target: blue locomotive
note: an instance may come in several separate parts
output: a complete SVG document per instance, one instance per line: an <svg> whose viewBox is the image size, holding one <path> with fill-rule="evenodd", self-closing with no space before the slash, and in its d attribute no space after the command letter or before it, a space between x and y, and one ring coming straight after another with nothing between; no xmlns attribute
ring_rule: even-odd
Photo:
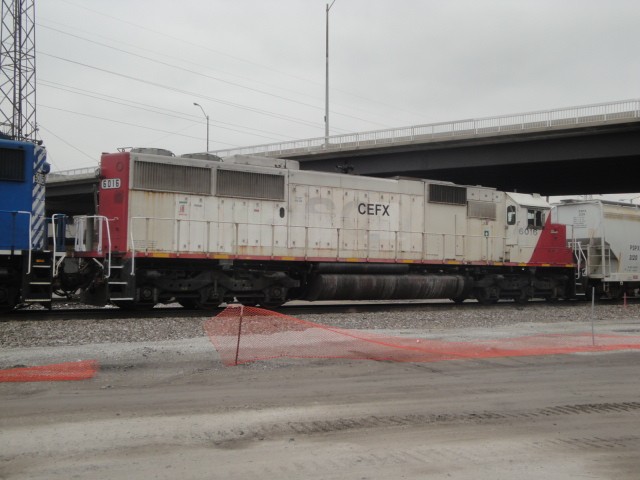
<svg viewBox="0 0 640 480"><path fill-rule="evenodd" d="M20 303L38 303L51 307L53 266L53 256L51 251L47 250L47 235L48 223L45 213L45 180L50 167L46 160L46 152L43 146L31 142L17 141L2 135L0 139L0 311L10 310Z"/></svg>

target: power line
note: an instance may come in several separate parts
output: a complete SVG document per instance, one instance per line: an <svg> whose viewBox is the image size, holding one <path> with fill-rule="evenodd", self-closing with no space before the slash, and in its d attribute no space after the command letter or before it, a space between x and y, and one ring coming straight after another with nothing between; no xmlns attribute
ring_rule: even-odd
<svg viewBox="0 0 640 480"><path fill-rule="evenodd" d="M294 79L299 80L319 86L323 85L322 82L317 81L295 75L276 69L272 67L226 53L198 43L189 41L182 38L167 34L166 32L158 31L141 24L122 19L87 7L81 4L77 4L68 0L61 0L75 8L82 8L95 14L101 16L126 24L134 26L138 29L146 30L156 35L162 36L189 45L204 49L215 54L226 57L271 71ZM371 103L375 103L383 106L414 115L418 117L423 117L423 113L418 112L403 108L380 101L380 100L368 98L342 89L334 88L333 90L339 92L364 100Z"/></svg>
<svg viewBox="0 0 640 480"><path fill-rule="evenodd" d="M79 152L89 158L93 161L96 161L95 158L90 155L74 145L57 135L52 131L40 123L37 124L38 128L47 131L48 133L67 145L68 146ZM51 160L49 157L49 161L51 162Z"/></svg>
<svg viewBox="0 0 640 480"><path fill-rule="evenodd" d="M100 93L74 87L44 80L38 80L38 84L42 86L68 92L74 94L96 99L102 101L132 108L178 119L192 121L196 118L198 123L201 123L201 119L197 116L158 107L118 97L106 95ZM276 138L252 132L248 130L276 135L280 135L278 133L255 129L227 122L215 121L214 125L218 128L268 139L277 141L281 140L283 136ZM229 125L245 129L239 130L221 125ZM284 138L295 139L295 137L290 137L284 136ZM162 110L173 113L165 113Z"/></svg>
<svg viewBox="0 0 640 480"><path fill-rule="evenodd" d="M178 66L178 65L159 60L116 47L92 40L81 36L43 25L37 24L41 27L90 43L138 58L146 60L157 64L176 69L195 75L236 87L289 102L299 105L317 110L321 110L323 108L318 106L266 91L250 87L226 80L197 71ZM382 127L391 128L388 124L384 124L341 112L335 110L334 114Z"/></svg>
<svg viewBox="0 0 640 480"><path fill-rule="evenodd" d="M296 76L262 64L231 55L227 53L193 42L159 31L152 29L144 25L126 20L89 8L82 4L78 4L65 0L61 0L75 8L81 8L103 17L109 18L116 21L136 27L137 29L141 29L152 33L158 35L209 51L213 53L233 59L240 62L245 63L265 69L300 80L313 83L318 83L307 79Z"/></svg>
<svg viewBox="0 0 640 480"><path fill-rule="evenodd" d="M165 53L160 53L151 49L120 41L120 40L108 37L67 25L63 23L51 20L48 20L48 22L85 33L89 33L106 40L147 52L174 60L177 60L198 67L207 69L211 67L183 58L172 56ZM319 101L321 101L318 97L302 92L283 87L262 81L258 78L240 75L226 71L219 72L219 73L269 87L298 95ZM39 21L36 25L43 27L48 28ZM61 31L62 33L67 34L67 32ZM52 28L48 27L52 30L57 30Z"/></svg>
<svg viewBox="0 0 640 480"><path fill-rule="evenodd" d="M163 133L172 134L187 138L200 140L202 138L189 135L175 133L170 131L132 123L119 120L110 119L108 118L84 113L41 104L38 104L38 107L70 113L90 118L106 121L123 125L130 126ZM217 143L228 145L232 147L239 147L238 145L232 144L226 142L218 141Z"/></svg>
<svg viewBox="0 0 640 480"><path fill-rule="evenodd" d="M307 126L318 128L319 124L310 122L299 118L281 114L277 114L261 109L219 99L173 87L137 77L105 69L40 51L36 54L46 56L104 73L149 85L190 96L199 98L229 106L242 109L275 118L301 124Z"/></svg>

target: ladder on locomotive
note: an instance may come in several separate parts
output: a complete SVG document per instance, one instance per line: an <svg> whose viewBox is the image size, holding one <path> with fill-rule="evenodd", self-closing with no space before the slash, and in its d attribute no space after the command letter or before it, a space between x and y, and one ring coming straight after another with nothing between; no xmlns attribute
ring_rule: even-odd
<svg viewBox="0 0 640 480"><path fill-rule="evenodd" d="M128 291L127 270L124 265L122 257L112 257L108 265L109 273L107 277L108 293L108 298L112 301L133 301L134 299Z"/></svg>
<svg viewBox="0 0 640 480"><path fill-rule="evenodd" d="M34 304L39 303L49 309L52 307L53 285L53 267L54 257L51 251L41 251L33 250L30 254L24 256L25 267L22 282L22 302L29 304Z"/></svg>

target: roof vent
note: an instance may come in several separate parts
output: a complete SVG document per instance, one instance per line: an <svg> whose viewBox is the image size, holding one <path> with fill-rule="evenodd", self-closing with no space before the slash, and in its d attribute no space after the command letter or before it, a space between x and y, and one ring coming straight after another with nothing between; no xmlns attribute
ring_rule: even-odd
<svg viewBox="0 0 640 480"><path fill-rule="evenodd" d="M219 162L223 160L218 156L214 154L206 153L192 153L190 154L185 154L181 155L181 158L197 159L202 160L215 161Z"/></svg>
<svg viewBox="0 0 640 480"><path fill-rule="evenodd" d="M175 155L170 151L165 149L157 148L132 148L130 153L149 154L154 155L169 156L174 157Z"/></svg>

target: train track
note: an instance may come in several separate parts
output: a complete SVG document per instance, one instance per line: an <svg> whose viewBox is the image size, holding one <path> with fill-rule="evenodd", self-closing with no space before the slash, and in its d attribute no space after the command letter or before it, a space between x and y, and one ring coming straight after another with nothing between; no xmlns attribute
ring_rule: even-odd
<svg viewBox="0 0 640 480"><path fill-rule="evenodd" d="M186 318L213 317L223 311L225 306L207 310L189 309L174 305L160 306L147 310L125 310L115 307L88 307L78 306L70 307L62 301L57 301L51 309L32 307L16 310L0 315L0 322L17 321L78 320L82 320L152 318ZM373 303L349 303L343 302L337 303L305 304L291 303L272 310L282 314L294 316L314 314L321 315L325 314L356 313L391 311L396 312L416 310L432 310L441 312L454 310L471 311L475 309L482 310L488 308L473 301L469 301L462 304L455 304L449 301L444 301L377 302ZM548 305L552 308L570 308L576 305L585 305L582 301L563 301ZM491 308L511 308L526 309L528 305L517 305L509 301L495 303ZM530 301L531 305L544 305L545 301ZM631 304L640 303L640 299L635 298L627 300ZM607 301L606 304L620 304L620 301Z"/></svg>

